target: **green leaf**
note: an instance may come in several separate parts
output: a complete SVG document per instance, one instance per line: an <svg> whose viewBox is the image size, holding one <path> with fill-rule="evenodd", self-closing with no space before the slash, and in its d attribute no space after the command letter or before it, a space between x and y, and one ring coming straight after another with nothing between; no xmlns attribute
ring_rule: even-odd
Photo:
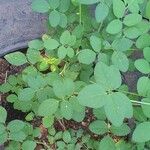
<svg viewBox="0 0 150 150"><path fill-rule="evenodd" d="M48 128L52 126L54 122L54 116L45 116L42 120L43 124L45 128Z"/></svg>
<svg viewBox="0 0 150 150"><path fill-rule="evenodd" d="M75 54L73 49L70 47L68 47L67 50L67 56L70 58L72 58L74 55Z"/></svg>
<svg viewBox="0 0 150 150"><path fill-rule="evenodd" d="M79 0L80 3L83 4L89 5L94 4L98 2L100 2L100 0L87 0L89 1L85 0Z"/></svg>
<svg viewBox="0 0 150 150"><path fill-rule="evenodd" d="M122 125L124 118L131 118L133 116L133 112L132 103L131 103L129 98L125 95L124 94L119 92L117 92L107 95L106 100L105 98L106 102L106 103L104 107L106 115L109 121L110 120L114 126L118 126L117 127Z"/></svg>
<svg viewBox="0 0 150 150"><path fill-rule="evenodd" d="M41 116L46 116L54 114L57 110L58 108L59 102L55 99L48 99L44 101L40 104L40 105L38 109L38 114Z"/></svg>
<svg viewBox="0 0 150 150"><path fill-rule="evenodd" d="M145 97L150 96L150 79L147 77L143 77L145 76L141 77L140 77L137 83L137 90L139 95Z"/></svg>
<svg viewBox="0 0 150 150"><path fill-rule="evenodd" d="M9 136L9 139L14 141L23 142L23 140L25 140L27 136L23 131L18 131L20 132L11 132Z"/></svg>
<svg viewBox="0 0 150 150"><path fill-rule="evenodd" d="M60 14L60 19L59 26L63 28L65 28L66 27L68 22L67 17L65 14L61 13Z"/></svg>
<svg viewBox="0 0 150 150"><path fill-rule="evenodd" d="M6 127L4 126L5 125L0 123L0 135L4 134L6 131Z"/></svg>
<svg viewBox="0 0 150 150"><path fill-rule="evenodd" d="M0 135L0 143L1 145L5 143L7 141L8 137L8 136L7 132L4 132L4 133Z"/></svg>
<svg viewBox="0 0 150 150"><path fill-rule="evenodd" d="M150 1L148 1L146 7L146 15L149 20L150 18Z"/></svg>
<svg viewBox="0 0 150 150"><path fill-rule="evenodd" d="M50 7L47 1L45 0L33 0L32 5L33 12L34 11L42 13L45 13L49 11Z"/></svg>
<svg viewBox="0 0 150 150"><path fill-rule="evenodd" d="M59 25L60 19L60 13L57 11L56 10L52 11L49 15L49 22L52 27L57 27L55 26Z"/></svg>
<svg viewBox="0 0 150 150"><path fill-rule="evenodd" d="M24 141L22 145L22 150L30 150L28 149L33 150L36 148L36 142L27 140L28 141Z"/></svg>
<svg viewBox="0 0 150 150"><path fill-rule="evenodd" d="M100 141L99 146L99 150L111 150L109 149L113 150L116 150L115 143L111 137L107 136L106 136Z"/></svg>
<svg viewBox="0 0 150 150"><path fill-rule="evenodd" d="M122 18L124 16L125 10L125 5L123 1L121 0L113 0L113 9L114 15L118 18Z"/></svg>
<svg viewBox="0 0 150 150"><path fill-rule="evenodd" d="M91 36L90 39L90 43L92 47L95 52L100 52L102 45L101 47L102 44L101 39L95 36Z"/></svg>
<svg viewBox="0 0 150 150"><path fill-rule="evenodd" d="M58 8L60 4L60 0L48 0L49 4L51 9L55 9Z"/></svg>
<svg viewBox="0 0 150 150"><path fill-rule="evenodd" d="M134 13L132 14L130 14L126 15L123 21L123 23L127 26L133 26L137 24L142 21L142 16L140 14Z"/></svg>
<svg viewBox="0 0 150 150"><path fill-rule="evenodd" d="M11 103L12 103L18 100L18 97L14 94L9 94L11 95L7 96L7 101Z"/></svg>
<svg viewBox="0 0 150 150"><path fill-rule="evenodd" d="M62 80L58 80L54 81L53 85L53 89L55 94L57 97L62 99L66 96L71 96L73 94L74 90L74 83L71 79L67 78L66 78Z"/></svg>
<svg viewBox="0 0 150 150"><path fill-rule="evenodd" d="M44 42L44 47L48 50L53 50L57 48L58 48L59 44L58 41L57 41L54 39L48 38L50 39L46 39Z"/></svg>
<svg viewBox="0 0 150 150"><path fill-rule="evenodd" d="M130 39L134 39L141 35L141 33L137 27L128 27L124 29L124 35Z"/></svg>
<svg viewBox="0 0 150 150"><path fill-rule="evenodd" d="M111 59L112 59L112 62L120 71L125 72L128 70L129 66L129 61L127 57L124 53L118 51L114 51L114 52Z"/></svg>
<svg viewBox="0 0 150 150"><path fill-rule="evenodd" d="M101 86L97 84L93 84L89 85L83 88L79 93L78 97L77 97L79 102L81 105L93 108L99 108L105 105L106 100L105 99L106 93L105 88L104 88Z"/></svg>
<svg viewBox="0 0 150 150"><path fill-rule="evenodd" d="M19 52L13 52L15 53L11 53L6 55L5 56L4 58L11 64L17 66L23 65L23 64L27 63L27 61L26 57L23 53Z"/></svg>
<svg viewBox="0 0 150 150"><path fill-rule="evenodd" d="M108 132L108 128L106 123L104 121L96 120L97 121L92 121L94 122L90 123L89 127L90 131L94 133L99 135L104 134Z"/></svg>
<svg viewBox="0 0 150 150"><path fill-rule="evenodd" d="M104 86L105 87L109 90L115 89L120 87L121 85L121 75L118 69L119 68L114 67L116 66L110 65L112 66L107 66L107 65L101 62L97 63L95 68L94 75L95 79L99 84Z"/></svg>
<svg viewBox="0 0 150 150"><path fill-rule="evenodd" d="M64 59L66 57L67 53L67 48L66 48L63 46L62 46L58 48L58 53L57 54L60 59Z"/></svg>
<svg viewBox="0 0 150 150"><path fill-rule="evenodd" d="M35 94L35 90L34 90L30 88L25 88L21 90L20 90L18 95L18 99L21 101L28 101L32 100Z"/></svg>
<svg viewBox="0 0 150 150"><path fill-rule="evenodd" d="M38 50L38 51L43 49L44 47L43 46L43 42L41 40L35 39L37 40L33 40L28 43L29 48L36 50Z"/></svg>
<svg viewBox="0 0 150 150"><path fill-rule="evenodd" d="M112 44L112 48L115 50L120 51L125 51L129 50L132 46L133 45L133 41L132 41L128 39L123 37L124 38L114 40Z"/></svg>
<svg viewBox="0 0 150 150"><path fill-rule="evenodd" d="M105 20L108 15L109 11L109 10L108 6L104 3L99 3L96 7L95 13L95 17L97 22L101 22Z"/></svg>
<svg viewBox="0 0 150 150"><path fill-rule="evenodd" d="M73 113L73 109L71 103L67 101L62 101L60 104L60 110L61 114L65 119L70 120L72 117Z"/></svg>
<svg viewBox="0 0 150 150"><path fill-rule="evenodd" d="M125 136L129 134L130 133L130 129L128 125L124 123L125 124L123 124L119 127L111 126L110 130L114 135L119 136Z"/></svg>
<svg viewBox="0 0 150 150"><path fill-rule="evenodd" d="M144 59L139 59L135 61L135 66L137 69L138 70L143 73L146 74L150 73L150 66L149 62L148 62Z"/></svg>
<svg viewBox="0 0 150 150"><path fill-rule="evenodd" d="M67 30L63 32L60 37L60 43L64 45L67 45L70 41L71 35L69 31Z"/></svg>
<svg viewBox="0 0 150 150"><path fill-rule="evenodd" d="M119 19L115 19L109 23L106 28L106 32L110 34L116 34L120 32L121 32L122 28L122 23Z"/></svg>
<svg viewBox="0 0 150 150"><path fill-rule="evenodd" d="M137 39L136 43L136 47L140 49L142 49L146 47L149 47L150 45L150 41L149 43L150 39L150 35L147 33L146 33L142 35Z"/></svg>
<svg viewBox="0 0 150 150"><path fill-rule="evenodd" d="M146 117L150 118L150 105L143 104L141 105L142 106L143 113L145 114ZM143 103L150 103L150 98L144 98L142 100ZM149 87L150 88L150 87ZM149 90L150 90L150 89Z"/></svg>
<svg viewBox="0 0 150 150"><path fill-rule="evenodd" d="M1 106L0 107L0 123L5 123L7 117L7 113L6 109Z"/></svg>
<svg viewBox="0 0 150 150"><path fill-rule="evenodd" d="M150 131L149 133L150 129L150 122L144 122L142 123L141 123L138 125L137 126L133 133L132 140L133 138L133 141L140 143L149 141L150 139Z"/></svg>
<svg viewBox="0 0 150 150"><path fill-rule="evenodd" d="M94 109L93 108L93 113L96 118L100 120L106 120L106 117L105 112L103 106L102 108Z"/></svg>
<svg viewBox="0 0 150 150"><path fill-rule="evenodd" d="M63 136L63 140L65 143L69 143L71 140L71 133L70 135L69 131L64 131Z"/></svg>
<svg viewBox="0 0 150 150"><path fill-rule="evenodd" d="M150 62L150 47L147 47L143 49L144 58L149 62Z"/></svg>
<svg viewBox="0 0 150 150"><path fill-rule="evenodd" d="M94 53L92 50L88 49L83 49L85 50L81 50L78 55L78 59L80 63L87 64L88 65L94 62L96 57L95 51Z"/></svg>
<svg viewBox="0 0 150 150"><path fill-rule="evenodd" d="M69 9L70 5L70 0L60 0L60 4L59 9L60 12L64 13Z"/></svg>
<svg viewBox="0 0 150 150"><path fill-rule="evenodd" d="M17 133L22 130L25 126L25 123L22 121L18 120L14 120L10 122L9 122L7 126L7 128L10 132L14 132Z"/></svg>

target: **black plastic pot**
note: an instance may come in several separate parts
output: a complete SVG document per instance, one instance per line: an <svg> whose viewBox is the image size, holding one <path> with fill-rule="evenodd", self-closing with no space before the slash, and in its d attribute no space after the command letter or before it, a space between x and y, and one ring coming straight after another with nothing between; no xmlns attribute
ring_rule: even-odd
<svg viewBox="0 0 150 150"><path fill-rule="evenodd" d="M41 14L36 13L31 10L31 1L33 0L0 0L0 56L2 56L7 53L17 50L21 49L22 48L26 48L27 46L28 41L29 41L36 38L41 37L42 34L46 32L45 29L46 29L45 25L46 19L46 17Z"/></svg>

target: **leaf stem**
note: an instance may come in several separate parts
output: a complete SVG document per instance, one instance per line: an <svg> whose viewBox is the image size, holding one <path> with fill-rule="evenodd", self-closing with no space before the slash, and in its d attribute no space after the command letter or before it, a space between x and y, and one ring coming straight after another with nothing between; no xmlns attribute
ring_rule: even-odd
<svg viewBox="0 0 150 150"><path fill-rule="evenodd" d="M140 97L142 97L136 93L126 91L120 90L118 90L118 91L123 93L132 95Z"/></svg>
<svg viewBox="0 0 150 150"><path fill-rule="evenodd" d="M135 103L145 105L149 105L150 107L150 103L144 102L139 101L131 100L132 103Z"/></svg>
<svg viewBox="0 0 150 150"><path fill-rule="evenodd" d="M102 21L99 26L98 31L99 33L101 29L103 24L103 21Z"/></svg>

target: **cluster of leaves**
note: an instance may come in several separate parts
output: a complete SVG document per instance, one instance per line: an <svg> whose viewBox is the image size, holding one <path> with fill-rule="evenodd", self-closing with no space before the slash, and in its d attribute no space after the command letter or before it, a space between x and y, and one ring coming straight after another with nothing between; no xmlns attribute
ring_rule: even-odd
<svg viewBox="0 0 150 150"><path fill-rule="evenodd" d="M149 32L150 28L150 0L70 0L33 0L32 7L34 11L41 13L45 13L49 16L48 23L49 32L40 39L36 39L29 42L26 54L20 52L16 52L6 55L5 59L11 64L16 66L27 65L21 74L9 76L6 83L0 85L0 91L4 93L10 93L6 100L13 105L14 109L27 113L26 122L14 120L8 123L6 122L7 112L3 107L0 107L0 143L8 143L7 149L19 149L20 146L24 150L35 149L36 144L41 144L47 149L51 149L52 144L57 150L66 149L70 150L89 149L94 149L105 150L109 149L116 150L124 149L141 150L150 148L150 81L149 77L150 73L150 36ZM62 126L64 120L72 120L79 123L83 122L86 115L86 109L91 109L95 119L88 126L89 131L95 135L103 137L95 140L83 130L74 131L70 129L59 132L55 130L54 124L57 120ZM128 71L133 72L137 70L142 73L137 83L137 93L132 93L129 88L122 79L124 74ZM39 141L40 135L40 129L29 123L36 118L41 118L41 122L48 132L48 143ZM135 51L145 56L136 60L132 59L132 55ZM133 120L135 130L130 125L131 120ZM90 13L89 6L96 8ZM124 136L128 136L128 141L125 140Z"/></svg>

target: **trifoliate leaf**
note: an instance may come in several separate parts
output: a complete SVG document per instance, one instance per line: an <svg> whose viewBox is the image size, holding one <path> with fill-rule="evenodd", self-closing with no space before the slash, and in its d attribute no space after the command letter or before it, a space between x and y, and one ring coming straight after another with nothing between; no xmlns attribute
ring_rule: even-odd
<svg viewBox="0 0 150 150"><path fill-rule="evenodd" d="M135 61L135 66L137 69L138 70L143 73L146 74L150 73L150 66L149 62L148 62L144 59L139 59Z"/></svg>
<svg viewBox="0 0 150 150"><path fill-rule="evenodd" d="M79 53L78 58L79 62L84 64L88 64L88 65L94 62L96 57L95 51L94 53L92 50L88 49L83 49L85 50L81 50Z"/></svg>
<svg viewBox="0 0 150 150"><path fill-rule="evenodd" d="M23 64L27 63L27 61L26 57L23 53L19 52L13 52L15 53L11 53L6 55L5 56L4 58L11 64L17 66L23 65Z"/></svg>
<svg viewBox="0 0 150 150"><path fill-rule="evenodd" d="M55 26L59 25L60 19L60 13L57 11L56 10L52 11L49 15L49 22L52 27L57 27Z"/></svg>
<svg viewBox="0 0 150 150"><path fill-rule="evenodd" d="M122 22L118 19L114 19L114 20L110 22L106 28L106 32L110 34L116 34L120 32L121 32L122 28Z"/></svg>
<svg viewBox="0 0 150 150"><path fill-rule="evenodd" d="M49 11L50 7L47 1L45 0L33 0L32 5L33 12L34 11L41 13L45 13Z"/></svg>
<svg viewBox="0 0 150 150"><path fill-rule="evenodd" d="M101 39L95 36L91 36L90 39L90 43L92 47L95 52L100 52L102 46L100 45L102 45L101 40Z"/></svg>
<svg viewBox="0 0 150 150"><path fill-rule="evenodd" d="M109 8L108 7L105 3L99 3L96 7L95 13L95 17L97 22L102 22L104 19L105 21L105 19L107 16L109 12Z"/></svg>
<svg viewBox="0 0 150 150"><path fill-rule="evenodd" d="M44 101L40 104L40 105L38 109L38 114L41 116L46 116L54 114L57 110L59 102L55 99L48 99Z"/></svg>
<svg viewBox="0 0 150 150"><path fill-rule="evenodd" d="M125 10L125 5L123 1L121 0L113 0L113 9L114 15L118 18L122 18L124 16Z"/></svg>
<svg viewBox="0 0 150 150"><path fill-rule="evenodd" d="M127 57L124 53L117 51L115 51L112 56L112 62L120 71L125 72L128 70L129 66L129 61Z"/></svg>
<svg viewBox="0 0 150 150"><path fill-rule="evenodd" d="M126 15L123 21L123 23L127 26L133 26L139 23L140 21L141 23L142 17L140 14L134 13L132 14L130 14Z"/></svg>
<svg viewBox="0 0 150 150"><path fill-rule="evenodd" d="M138 125L137 126L133 133L133 134L132 138L134 142L143 143L141 142L146 142L150 140L150 131L149 133L150 129L150 122L145 122L141 123Z"/></svg>
<svg viewBox="0 0 150 150"><path fill-rule="evenodd" d="M107 132L108 132L108 127L106 123L104 121L96 120L97 121L92 121L94 122L90 123L89 127L90 131L94 133L99 135L104 134Z"/></svg>
<svg viewBox="0 0 150 150"><path fill-rule="evenodd" d="M0 107L0 123L5 123L7 117L7 113L6 109L1 106Z"/></svg>

